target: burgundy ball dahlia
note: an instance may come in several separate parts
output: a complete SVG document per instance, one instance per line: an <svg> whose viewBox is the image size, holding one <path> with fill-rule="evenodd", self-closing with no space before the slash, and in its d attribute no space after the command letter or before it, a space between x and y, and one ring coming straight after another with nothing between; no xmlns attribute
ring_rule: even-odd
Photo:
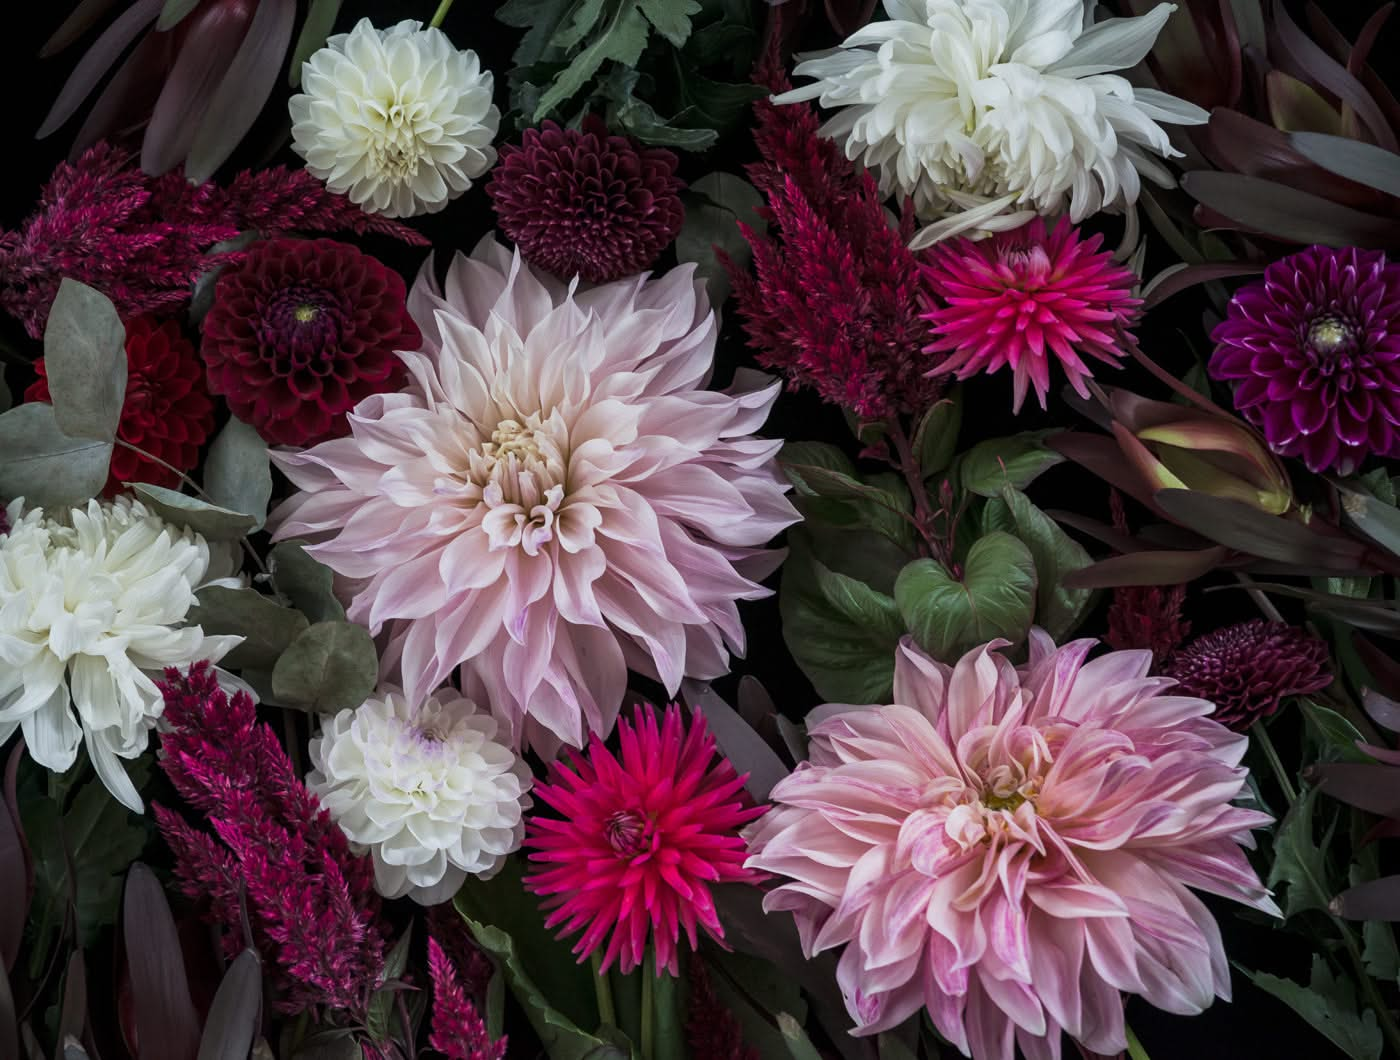
<svg viewBox="0 0 1400 1060"><path fill-rule="evenodd" d="M1211 377L1234 384L1236 408L1262 431L1275 453L1301 458L1311 471L1349 474L1370 454L1400 456L1400 264L1388 263L1383 252L1314 246L1272 264L1263 279L1236 292L1225 319L1211 334L1217 346L1208 366Z"/></svg>
<svg viewBox="0 0 1400 1060"><path fill-rule="evenodd" d="M678 159L669 150L641 148L625 136L609 135L602 120L590 114L580 130L564 129L547 120L541 129L525 130L520 146L504 146L487 192L494 201L500 228L517 246L525 259L566 280L576 275L594 284L618 280L645 270L678 234L685 216L678 193L685 185L674 174Z"/></svg>
<svg viewBox="0 0 1400 1060"><path fill-rule="evenodd" d="M1173 656L1162 672L1180 683L1177 693L1206 699L1216 704L1214 719L1237 731L1246 731L1256 720L1273 715L1285 697L1315 692L1327 686L1331 680L1326 642L1300 628L1260 619L1229 626L1197 638Z"/></svg>
<svg viewBox="0 0 1400 1060"><path fill-rule="evenodd" d="M173 320L160 324L146 316L126 321L127 385L116 437L159 459L159 463L121 445L114 448L105 492L110 496L120 491L124 482L141 482L176 488L181 480L177 472L187 472L197 464L199 452L214 427L214 409L205 387L202 367L193 347ZM25 390L25 401L51 401L43 359L34 363L39 378Z"/></svg>
<svg viewBox="0 0 1400 1060"><path fill-rule="evenodd" d="M405 285L400 276L353 246L330 240L275 239L253 244L242 264L225 271L218 281L213 305L205 319L202 351L212 392L225 396L234 414L254 426L269 443L307 445L347 433L345 414L367 396L398 388L404 370L395 350L417 350L422 337L405 307Z"/></svg>

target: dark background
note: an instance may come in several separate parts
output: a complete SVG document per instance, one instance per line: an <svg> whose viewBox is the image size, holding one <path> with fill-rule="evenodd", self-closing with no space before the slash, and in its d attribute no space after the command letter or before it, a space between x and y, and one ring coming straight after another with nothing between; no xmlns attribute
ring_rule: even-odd
<svg viewBox="0 0 1400 1060"><path fill-rule="evenodd" d="M7 136L3 154L4 194L0 198L0 228L14 228L28 213L55 163L63 159L80 118L44 142L32 135L93 33L54 58L37 59L38 48L74 7L73 0L9 0L0 45L0 93ZM1237 1060L1341 1057L1325 1039L1236 971L1234 1004L1219 1003L1198 1019L1172 1017L1137 1001L1129 1006L1129 1020L1154 1060ZM747 660L736 660L735 673L758 676L784 713L797 718L820 701L782 643L775 600L748 605L745 616L750 642ZM1311 946L1305 938L1241 916L1228 903L1213 902L1233 962L1306 982ZM505 76L517 38L515 32L493 21L493 0L459 0L444 26L458 46L474 48L496 76L498 106L506 110ZM1183 297L1152 315L1141 330L1144 348L1180 374L1205 350L1200 306ZM411 222L433 240L440 259L455 249L468 250L494 223L480 182L441 214ZM1036 409L1014 421L1009 413L1009 381L1001 377L968 386L965 433L973 440L1050 424ZM790 392L781 399L765 433L778 437L844 442L850 435L840 415L808 394ZM299 161L286 149L285 82L281 80L272 104L224 174L247 165ZM1059 467L1036 482L1031 494L1045 507L1072 508L1105 517L1107 492L1100 482ZM336 28L343 32L364 14L383 26L406 17L428 21L436 0L347 0ZM682 175L692 179L717 168L738 173L754 152L742 129L704 156L682 156ZM1247 615L1235 594L1191 598L1186 614L1199 632ZM11 355L7 379L16 398L29 381L28 372L12 360L37 356L40 348L9 318L0 321L0 340ZM750 362L731 311L721 343L716 382L723 384L737 364ZM365 247L411 277L425 252L371 236ZM1373 7L1369 4L1327 5L1329 14L1351 35ZM803 45L822 48L835 41L820 13L809 20ZM1392 28L1373 54L1384 55L1396 39ZM1084 628L1102 630L1102 606ZM1052 408L1061 423L1074 414L1060 405ZM1109 244L1117 242L1117 230L1106 229ZM1163 396L1149 385L1142 393Z"/></svg>

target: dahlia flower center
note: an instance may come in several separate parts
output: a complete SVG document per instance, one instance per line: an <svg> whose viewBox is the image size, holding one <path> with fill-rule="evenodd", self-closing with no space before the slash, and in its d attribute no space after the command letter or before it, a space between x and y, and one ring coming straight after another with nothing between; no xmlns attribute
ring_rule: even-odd
<svg viewBox="0 0 1400 1060"><path fill-rule="evenodd" d="M1306 339L1309 350L1324 357L1332 357L1356 351L1358 334L1357 329L1344 319L1334 314L1326 314L1312 320L1307 330Z"/></svg>
<svg viewBox="0 0 1400 1060"><path fill-rule="evenodd" d="M294 286L273 294L260 319L261 340L272 351L275 367L282 375L308 370L320 376L328 373L341 344L346 314L330 292L310 287Z"/></svg>
<svg viewBox="0 0 1400 1060"><path fill-rule="evenodd" d="M1025 243L1010 243L999 251L999 262L1016 277L1016 281L1024 287L1037 287L1044 283L1050 271L1051 265L1050 258L1045 248L1039 244Z"/></svg>
<svg viewBox="0 0 1400 1060"><path fill-rule="evenodd" d="M619 858L629 859L642 851L646 846L647 820L635 810L620 810L610 815L604 823L604 834L609 845Z"/></svg>

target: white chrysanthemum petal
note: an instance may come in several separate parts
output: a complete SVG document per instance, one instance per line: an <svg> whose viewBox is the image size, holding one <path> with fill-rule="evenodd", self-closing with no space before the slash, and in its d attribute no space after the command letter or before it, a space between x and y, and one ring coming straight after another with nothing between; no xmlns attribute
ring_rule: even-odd
<svg viewBox="0 0 1400 1060"><path fill-rule="evenodd" d="M242 638L205 636L201 627L183 625L196 591L233 569L229 557L214 554L201 535L166 523L138 501L121 496L112 502L93 501L58 518L36 509L24 514L20 500L9 505L10 532L0 536L0 733L7 735L19 723L32 758L49 769L62 772L71 766L84 740L100 779L120 802L139 814L143 805L119 762L142 753L164 704L153 678L163 667L223 658Z"/></svg>
<svg viewBox="0 0 1400 1060"><path fill-rule="evenodd" d="M510 749L494 741L498 724L449 687L415 707L397 689L387 688L355 710L345 710L323 722L320 734L309 743L313 770L306 782L354 845L371 852L378 891L390 898L409 896L427 906L449 899L468 874L488 877L498 871L507 856L519 847L524 831L523 812L530 807L531 773Z"/></svg>
<svg viewBox="0 0 1400 1060"><path fill-rule="evenodd" d="M306 160L308 171L367 210L395 218L440 211L493 165L497 154L492 146L501 116L491 101L494 83L473 52L456 50L443 32L408 19L386 30L377 30L364 18L349 33L332 36L303 66L302 92L289 100L294 149Z"/></svg>
<svg viewBox="0 0 1400 1060"><path fill-rule="evenodd" d="M1123 78L1108 72L1133 67L1147 54L1174 6L1162 3L1145 16L1113 19L1085 27L1083 0L886 0L890 21L866 25L834 51L802 58L794 73L818 79L774 98L781 104L813 99L836 111L821 130L878 176L882 193L912 197L921 217L939 223L971 208L977 221L940 225L918 239L922 247L959 231L989 232L994 212L1055 214L1067 210L1076 222L1102 209L1119 209L1136 201L1140 185L1139 170L1158 183L1165 171L1147 155L1175 156L1160 122L1191 124L1206 121L1205 112L1157 91L1135 89Z"/></svg>

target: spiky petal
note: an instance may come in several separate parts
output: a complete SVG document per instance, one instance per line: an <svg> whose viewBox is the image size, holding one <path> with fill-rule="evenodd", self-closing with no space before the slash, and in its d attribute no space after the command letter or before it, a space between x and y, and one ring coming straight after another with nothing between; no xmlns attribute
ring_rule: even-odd
<svg viewBox="0 0 1400 1060"><path fill-rule="evenodd" d="M1121 993L1137 994L1172 1013L1196 1013L1229 992L1229 971L1219 932L1207 908L1188 888L1219 894L1271 914L1278 911L1240 848L1268 815L1231 805L1248 780L1239 763L1248 742L1207 717L1211 704L1171 693L1169 680L1148 677L1150 652L1112 652L1084 662L1095 642L1086 639L1057 648L1041 630L1032 630L1028 663L1018 668L991 642L946 667L904 640L896 657L893 706L825 707L809 726L811 758L772 790L776 807L753 829L750 865L789 879L765 898L766 911L792 910L807 955L844 946L836 974L859 1035L890 1030L925 1008L941 1035L976 1060L1012 1060L1018 1045L1026 1060L1060 1060L1063 1032L1094 1053L1118 1054L1126 1046Z"/></svg>
<svg viewBox="0 0 1400 1060"><path fill-rule="evenodd" d="M1044 409L1052 363L1058 362L1075 391L1087 398L1086 382L1093 374L1081 358L1086 356L1117 367L1120 358L1114 329L1129 327L1137 318L1140 300L1131 295L1136 279L1131 270L1113 264L1110 252L1100 250L1101 235L1082 239L1078 229L1062 218L1049 232L1039 217L1022 228L977 241L962 237L934 246L922 275L932 296L925 316L936 335L925 351L946 356L932 369L935 374L955 373L961 379L1010 367L1014 377L1013 411L1019 411L1031 385Z"/></svg>
<svg viewBox="0 0 1400 1060"><path fill-rule="evenodd" d="M658 726L656 709L639 705L631 719L618 722L619 755L615 757L595 734L587 751L552 767L548 783L535 788L536 797L561 815L559 819L534 816L528 823L526 846L534 867L526 879L527 890L544 897L548 926L579 937L573 950L582 960L601 949L604 970L616 962L624 974L640 965L648 946L654 947L656 970L678 974L678 943L682 929L694 950L699 928L720 942L724 935L709 889L711 883L757 882L762 876L742 866L746 848L738 830L763 812L743 797L743 781L726 758L716 761L715 742L701 716L685 725L678 706L670 705Z"/></svg>

